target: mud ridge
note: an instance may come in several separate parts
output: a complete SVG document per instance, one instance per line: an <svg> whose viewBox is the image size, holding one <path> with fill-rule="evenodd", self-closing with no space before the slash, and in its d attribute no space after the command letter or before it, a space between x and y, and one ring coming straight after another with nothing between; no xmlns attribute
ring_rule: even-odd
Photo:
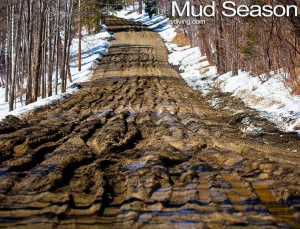
<svg viewBox="0 0 300 229"><path fill-rule="evenodd" d="M244 107L245 113L232 115L232 111L224 105L230 103L226 96L220 95L223 100L218 106L212 107L202 95L190 88L168 62L168 52L159 35L140 24L112 17L106 21L109 30L114 32L115 39L107 55L100 60L90 82L80 83L78 92L57 103L36 110L22 119L10 116L0 123L0 228L23 228L82 228L230 228L234 227L257 228L300 228L300 142L290 134L281 133L278 129L235 100L235 106ZM255 121L265 132L258 135L243 132L245 121Z"/></svg>

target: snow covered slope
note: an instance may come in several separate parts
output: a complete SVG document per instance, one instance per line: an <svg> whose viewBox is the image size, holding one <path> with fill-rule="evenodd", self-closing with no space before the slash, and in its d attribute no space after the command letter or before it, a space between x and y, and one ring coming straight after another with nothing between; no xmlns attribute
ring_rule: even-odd
<svg viewBox="0 0 300 229"><path fill-rule="evenodd" d="M82 45L82 69L79 73L77 66L78 60L77 56L78 54L78 40L74 38L71 48L71 60L70 67L73 83L68 85L67 92L62 94L55 95L44 99L39 98L38 101L24 107L19 98L16 104L16 109L10 113L8 110L8 103L5 102L5 89L0 87L0 120L9 115L13 115L17 116L26 113L30 112L34 108L46 105L62 99L69 94L74 93L76 90L75 84L81 82L88 81L96 65L95 60L101 58L107 51L109 46L109 42L111 36L104 27L102 31L94 35L88 35L86 31L83 32ZM53 75L53 79L55 79L55 72ZM25 95L23 95L23 102L25 99ZM60 92L60 86L58 88Z"/></svg>
<svg viewBox="0 0 300 229"><path fill-rule="evenodd" d="M184 47L179 47L175 44L171 42L176 35L175 28L170 24L168 19L160 15L156 15L151 20L146 13L140 14L133 12L130 8L117 13L117 16L123 18L141 22L150 28L158 32L164 41L170 53L169 58L170 64L177 65L182 72L181 74L188 84L195 89L199 90L205 95L216 87L225 92L230 92L234 96L243 100L246 105L259 111L263 112L263 116L267 118L278 126L282 131L294 131L300 133L300 96L293 96L288 88L284 86L281 74L269 73L273 77L267 78L263 75L259 76L253 76L248 72L239 72L238 76L234 76L229 72L221 76L217 75L217 70L215 66L210 66L205 56L201 55L199 48L192 48L188 46Z"/></svg>

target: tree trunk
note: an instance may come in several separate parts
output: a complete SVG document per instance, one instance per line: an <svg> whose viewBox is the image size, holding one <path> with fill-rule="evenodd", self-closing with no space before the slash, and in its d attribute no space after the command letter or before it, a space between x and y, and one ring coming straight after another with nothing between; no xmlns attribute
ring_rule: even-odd
<svg viewBox="0 0 300 229"><path fill-rule="evenodd" d="M38 33L37 50L35 56L35 63L33 72L34 86L33 97L33 101L37 101L37 100L39 93L39 83L41 73L41 69L42 51L42 44L43 28L44 24L43 21L45 9L45 3L42 1L40 1L41 5L40 7L41 7L39 14L40 14L39 19Z"/></svg>
<svg viewBox="0 0 300 229"><path fill-rule="evenodd" d="M200 36L202 46L205 54L210 65L214 65L215 63L212 52L212 49L209 42L209 37L207 36L208 32L207 30L200 28L199 28L198 32L199 34L199 38Z"/></svg>
<svg viewBox="0 0 300 229"><path fill-rule="evenodd" d="M48 32L49 36L48 47L48 83L47 81L48 94L47 92L48 97L52 96L52 82L53 68L53 64L54 58L53 60L54 55L55 47L53 47L53 42L52 31L53 33L51 26L52 23L51 14L52 11L51 10L48 14Z"/></svg>
<svg viewBox="0 0 300 229"><path fill-rule="evenodd" d="M33 29L32 14L33 4L33 0L27 0L28 8L28 16L27 14L28 20L27 29L28 33L27 38L28 46L27 59L28 57L27 70L27 84L26 101L25 103L26 105L31 103L32 101L32 37Z"/></svg>
<svg viewBox="0 0 300 229"><path fill-rule="evenodd" d="M237 23L235 19L232 30L233 34L232 44L233 48L232 53L232 65L231 69L232 73L232 76L234 76L238 75L238 67L239 63L238 58L239 57L238 50L238 38Z"/></svg>
<svg viewBox="0 0 300 229"><path fill-rule="evenodd" d="M142 6L143 8L142 2L143 4L142 0L139 0L139 14L142 14Z"/></svg>
<svg viewBox="0 0 300 229"><path fill-rule="evenodd" d="M12 17L11 8L11 0L7 0L7 6L8 4L7 11L7 16L8 14L7 21L7 55L6 76L6 81L5 98L5 102L8 102L9 94L9 90L11 71L11 37L12 31L11 33L12 28L10 25Z"/></svg>
<svg viewBox="0 0 300 229"><path fill-rule="evenodd" d="M66 90L66 78L67 80L66 73L66 63L67 53L68 35L68 22L67 18L65 18L64 23L64 38L62 52L62 60L60 69L61 85L61 93L64 93ZM65 12L68 12L68 3L66 3L65 6Z"/></svg>
<svg viewBox="0 0 300 229"><path fill-rule="evenodd" d="M58 15L56 21L57 32L56 35L56 45L55 43L56 51L56 66L55 83L55 93L57 96L58 92L58 85L59 67L59 56L60 50L59 46L61 42L60 39L60 31L59 27L60 15L60 0L58 0L57 3L56 14Z"/></svg>
<svg viewBox="0 0 300 229"><path fill-rule="evenodd" d="M216 25L215 24L216 32L216 63L219 76L220 75L224 74L226 72L225 59L224 41L223 27L222 22L222 13L221 4L222 4L221 0L217 0L216 6L217 6Z"/></svg>
<svg viewBox="0 0 300 229"><path fill-rule="evenodd" d="M14 108L15 90L15 88L17 73L18 57L20 49L19 44L19 39L22 17L23 12L24 0L21 0L20 4L18 21L17 23L15 32L15 36L12 36L12 40L14 41L12 47L14 50L13 54L15 54L11 57L13 58L12 64L13 62L11 74L12 78L10 94L9 103L9 111L12 111ZM12 28L12 32L14 29L14 21L13 19ZM13 8L15 7L14 5Z"/></svg>
<svg viewBox="0 0 300 229"><path fill-rule="evenodd" d="M78 16L79 14L78 19L78 71L81 71L81 40L82 38L81 37L82 33L81 29L82 31L81 20L81 0L79 0L78 5Z"/></svg>

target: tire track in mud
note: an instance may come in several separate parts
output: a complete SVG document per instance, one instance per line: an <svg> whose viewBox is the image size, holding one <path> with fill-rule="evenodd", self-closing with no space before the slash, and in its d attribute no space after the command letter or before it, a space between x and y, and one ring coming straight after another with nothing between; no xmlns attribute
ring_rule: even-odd
<svg viewBox="0 0 300 229"><path fill-rule="evenodd" d="M268 123L264 124L272 129L272 135L249 136L242 133L239 128L239 117L233 117L229 111L215 109L209 106L204 97L191 89L168 63L168 54L163 42L158 35L140 24L115 18L107 20L108 28L115 33L115 38L109 51L100 62L90 82L82 83L78 92L70 96L61 102L37 109L22 119L11 116L0 122L0 227L24 228L28 227L53 228L87 227L92 228L177 228L229 228L242 226L252 228L299 228L300 212L300 153L299 141L291 134L282 134Z"/></svg>

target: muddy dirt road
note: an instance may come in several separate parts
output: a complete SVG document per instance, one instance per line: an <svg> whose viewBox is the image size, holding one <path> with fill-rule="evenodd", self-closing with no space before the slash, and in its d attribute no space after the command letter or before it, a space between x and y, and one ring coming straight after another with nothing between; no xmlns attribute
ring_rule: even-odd
<svg viewBox="0 0 300 229"><path fill-rule="evenodd" d="M133 22L113 19L107 21L110 30L115 32L115 39L109 52L100 62L91 82L81 84L79 91L60 102L47 107L40 108L21 120L11 116L0 122L0 227L43 228L223 228L241 227L258 228L299 228L300 212L300 152L299 141L294 134L279 133L271 124L266 124L267 132L254 135L244 133L239 129L243 119L241 115L233 116L229 110L216 110L209 106L204 97L191 89L168 63L168 54L164 44L157 34Z"/></svg>

